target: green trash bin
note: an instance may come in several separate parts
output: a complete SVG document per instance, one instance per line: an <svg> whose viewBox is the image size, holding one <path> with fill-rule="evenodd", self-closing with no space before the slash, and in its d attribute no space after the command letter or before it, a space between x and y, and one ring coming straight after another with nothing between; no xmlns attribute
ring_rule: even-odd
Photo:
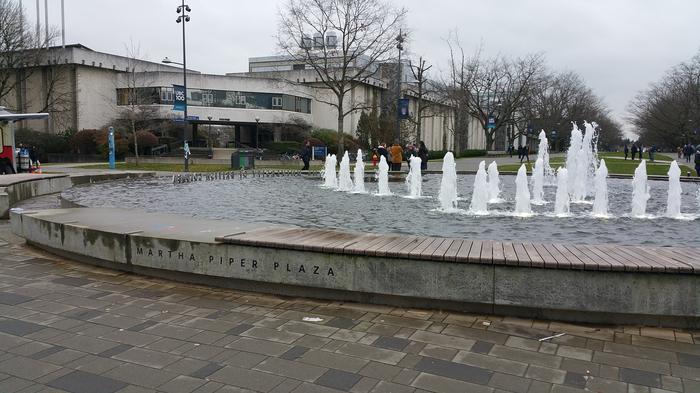
<svg viewBox="0 0 700 393"><path fill-rule="evenodd" d="M239 149L231 154L231 168L236 170L241 169L255 169L255 150L247 150Z"/></svg>

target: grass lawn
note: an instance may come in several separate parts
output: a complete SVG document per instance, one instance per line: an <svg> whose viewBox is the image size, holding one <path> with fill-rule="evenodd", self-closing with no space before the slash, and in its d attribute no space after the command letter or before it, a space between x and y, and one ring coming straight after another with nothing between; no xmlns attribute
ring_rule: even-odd
<svg viewBox="0 0 700 393"><path fill-rule="evenodd" d="M598 154L599 158L615 157L616 158L624 158L624 152L599 152ZM655 153L654 156L655 160L670 161L676 159L675 156L671 156L664 154ZM648 153L644 153L644 158L648 158ZM628 156L631 157L631 152Z"/></svg>
<svg viewBox="0 0 700 393"><path fill-rule="evenodd" d="M134 163L116 163L116 169L121 170L159 171L174 172L183 172L184 164L156 163L141 163L137 165ZM222 172L231 171L230 165L222 164L223 165L213 164L189 164L189 172ZM297 164L281 165L265 165L260 162L256 163L256 169L300 170L302 166L301 163ZM108 164L88 164L90 165L79 166L79 168L92 169L109 169ZM311 165L309 170L318 170L322 167L318 165Z"/></svg>
<svg viewBox="0 0 700 393"><path fill-rule="evenodd" d="M633 175L635 170L639 164L639 161L610 160L605 162L610 174L620 174ZM665 163L653 163L647 162L647 171L648 175L659 175L666 176L670 165ZM521 165L516 164L510 164L508 165L499 165L499 171L510 172L517 172ZM558 158L550 161L550 165L555 169L564 165L564 160ZM692 176L696 175L695 170L682 164L680 168L683 175L690 171ZM526 164L526 168L530 174L535 161L532 161L531 164Z"/></svg>

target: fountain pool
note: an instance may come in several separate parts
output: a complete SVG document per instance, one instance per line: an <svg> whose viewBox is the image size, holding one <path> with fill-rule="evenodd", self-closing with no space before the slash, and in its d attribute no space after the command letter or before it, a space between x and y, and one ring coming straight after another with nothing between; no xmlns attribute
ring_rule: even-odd
<svg viewBox="0 0 700 393"><path fill-rule="evenodd" d="M123 207L155 212L174 212L195 217L297 225L312 228L329 228L365 232L412 234L477 239L496 239L506 241L569 242L592 244L605 243L670 246L695 244L700 223L698 217L697 184L682 184L682 212L686 219L680 220L666 217L668 182L648 180L650 196L645 210L650 219L631 218L632 189L629 179L608 179L609 219L591 217L591 204L571 204L570 217L555 217L553 203L532 207L533 216L526 218L514 217L515 197L515 176L501 176L501 197L505 202L488 205L489 215L478 216L468 213L466 204L460 204L461 211L441 212L438 196L441 184L441 175L425 175L421 185L423 198L412 199L402 198L408 194L406 187L396 187L392 196L376 197L377 183L366 184L368 194L356 194L331 190L320 186L321 179L292 177L254 178L175 184L168 178L148 178L118 181L74 187L63 192L63 198L91 207ZM474 181L474 175L461 175L456 178L458 198L470 200ZM554 202L556 187L544 187L544 200Z"/></svg>

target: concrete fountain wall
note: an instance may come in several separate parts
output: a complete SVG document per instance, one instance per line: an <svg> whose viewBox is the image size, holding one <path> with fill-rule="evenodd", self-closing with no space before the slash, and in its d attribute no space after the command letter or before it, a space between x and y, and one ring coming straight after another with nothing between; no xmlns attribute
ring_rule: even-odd
<svg viewBox="0 0 700 393"><path fill-rule="evenodd" d="M665 250L639 247L626 251L582 246L536 245L392 235L367 234L198 219L166 214L151 214L130 210L98 208L79 208L11 212L12 229L30 244L69 258L122 270L196 283L289 295L443 309L598 323L631 323L700 328L700 260L690 259L685 263L674 260ZM551 249L557 260L539 259L522 253L534 248ZM624 263L624 253L641 253L654 261L649 264ZM607 250L613 255L608 263L603 254ZM569 250L598 256L567 254ZM683 255L691 255L698 250L682 250Z"/></svg>

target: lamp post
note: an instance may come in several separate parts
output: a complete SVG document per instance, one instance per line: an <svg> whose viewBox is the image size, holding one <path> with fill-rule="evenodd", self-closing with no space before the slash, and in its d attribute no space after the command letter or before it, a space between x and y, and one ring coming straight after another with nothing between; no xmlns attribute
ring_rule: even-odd
<svg viewBox="0 0 700 393"><path fill-rule="evenodd" d="M186 55L186 39L185 28L186 22L190 22L190 16L186 13L191 12L191 8L182 0L182 5L177 7L177 13L180 14L176 20L177 23L182 23L182 38L183 62L181 63L169 60L167 57L161 61L166 64L175 64L182 65L183 69L183 75L184 101L184 123L185 125L183 133L183 145L185 148L184 171L188 173L188 166L189 158L186 152L187 148L186 147L187 144L186 137L188 122L187 86Z"/></svg>
<svg viewBox="0 0 700 393"><path fill-rule="evenodd" d="M207 116L208 122L209 120L208 127L207 140L208 156L209 158L213 158L213 147L211 141L211 122L213 118L212 116Z"/></svg>
<svg viewBox="0 0 700 393"><path fill-rule="evenodd" d="M255 132L255 142L256 140L255 148L258 149L259 149L259 126L260 118L256 116L255 119L256 123Z"/></svg>
<svg viewBox="0 0 700 393"><path fill-rule="evenodd" d="M554 152L556 152L556 142L557 132L556 130L552 130L551 132L552 144L551 150Z"/></svg>
<svg viewBox="0 0 700 393"><path fill-rule="evenodd" d="M397 143L401 144L400 137L400 133L401 117L399 105L400 105L401 93L401 78L402 73L401 58L401 53L403 49L403 44L405 40L405 35L400 31L396 39L398 52L397 75L397 87L396 110L396 133L395 138Z"/></svg>

